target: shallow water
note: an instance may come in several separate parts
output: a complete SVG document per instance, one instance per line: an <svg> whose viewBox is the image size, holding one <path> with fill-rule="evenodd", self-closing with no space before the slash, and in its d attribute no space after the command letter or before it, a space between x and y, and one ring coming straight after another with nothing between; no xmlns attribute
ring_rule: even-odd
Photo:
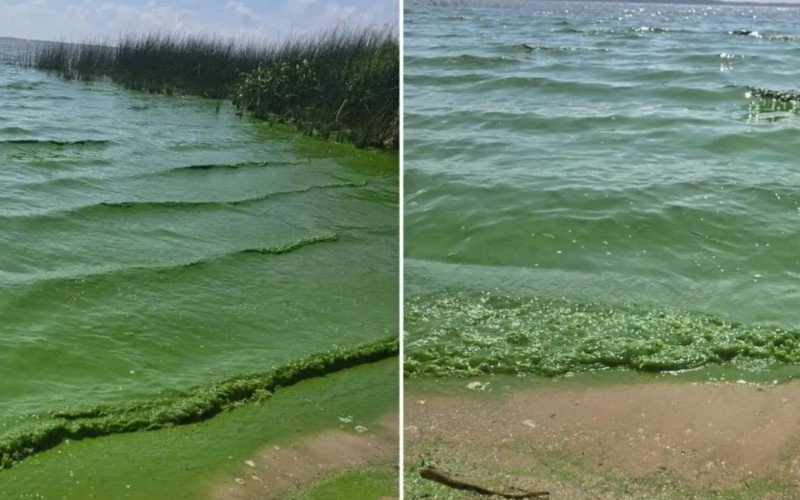
<svg viewBox="0 0 800 500"><path fill-rule="evenodd" d="M665 339L657 321L636 331L618 329L658 310L700 325L707 313L731 320L791 329L800 326L800 258L796 252L800 216L799 113L797 103L758 100L749 95L747 86L796 91L800 77L800 10L791 8L610 3L511 2L501 8L490 2L413 2L406 11L405 182L406 291L418 315L408 317L408 351L411 357L440 348L444 351L468 347L471 340L497 344L500 335L489 319L509 312L503 309L479 316L486 293L512 300L567 298L574 307L546 309L545 313L567 323L595 302L621 321L602 323L581 339L611 337L597 347L605 350L623 335L644 346ZM665 357L664 367L689 368L717 361L700 356L703 346L672 337L652 354ZM563 335L540 335L541 319L516 310L520 331L546 355L564 354ZM444 304L461 304L448 313L459 321L472 315L472 325L444 335L425 318L441 317ZM742 374L765 370L775 360L766 355ZM474 358L470 369L493 358L496 352ZM606 369L615 363L599 363L591 369ZM467 315L461 306L467 302L475 306ZM762 339L755 338L747 348L758 348ZM432 338L447 339L431 348ZM793 344L800 334L788 332ZM694 328L688 338L701 337Z"/></svg>
<svg viewBox="0 0 800 500"><path fill-rule="evenodd" d="M192 97L153 95L126 90L112 83L68 81L16 65L1 65L0 72L0 308L3 348L0 358L0 429L14 429L60 408L149 399L241 373L257 372L312 353L382 339L397 331L397 156L305 137L289 129L240 117L228 104Z"/></svg>
<svg viewBox="0 0 800 500"><path fill-rule="evenodd" d="M385 361L357 367L324 377L316 378L276 392L274 397L261 404L248 404L207 421L144 433L119 434L99 439L73 441L31 457L0 474L0 495L4 498L43 498L96 499L121 498L149 500L156 498L189 499L211 498L220 487L240 487L233 479L243 477L248 483L264 479L260 450L296 445L297 441L335 429L355 433L358 425L366 427L368 433L380 428L386 414L397 414L398 386L386 383L397 378L397 360ZM250 459L258 464L251 474L244 474L242 469Z"/></svg>

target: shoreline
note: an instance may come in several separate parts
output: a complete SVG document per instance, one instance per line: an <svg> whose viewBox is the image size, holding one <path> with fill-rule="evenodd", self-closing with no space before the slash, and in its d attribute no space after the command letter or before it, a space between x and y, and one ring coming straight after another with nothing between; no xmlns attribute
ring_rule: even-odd
<svg viewBox="0 0 800 500"><path fill-rule="evenodd" d="M368 434L379 427L380 416L397 411L397 391L386 391L387 381L396 380L397 368L396 359L354 367L322 377L312 378L276 392L269 401L248 403L204 421L152 431L117 434L95 439L71 440L53 449L37 454L9 469L0 471L0 496L11 498L33 497L100 498L208 498L219 477L239 477L239 469L261 449L272 445L286 448L343 426L355 434L355 426L365 426ZM349 423L342 422L342 417L353 420Z"/></svg>
<svg viewBox="0 0 800 500"><path fill-rule="evenodd" d="M490 390L448 395L408 387L405 397L406 481L408 493L435 493L438 498L462 498L456 492L418 477L421 464L434 464L455 475L497 489L549 490L552 498L704 498L710 495L758 498L793 498L800 484L800 429L797 425L800 412L800 381L776 385L710 382L661 381L645 383L582 387L553 385L528 389L518 387L504 395L493 394Z"/></svg>
<svg viewBox="0 0 800 500"><path fill-rule="evenodd" d="M289 387L305 380L321 377L362 365L368 365L397 356L399 340L388 338L378 341L361 344L351 348L334 348L282 364L265 371L241 375L195 387L170 398L156 398L150 401L53 411L49 420L23 425L4 433L0 442L0 468L7 469L33 455L55 448L64 442L139 432L146 432L206 421L243 403L263 401L271 398L277 389Z"/></svg>
<svg viewBox="0 0 800 500"><path fill-rule="evenodd" d="M373 428L357 427L344 423L336 429L328 429L317 434L281 445L270 443L265 445L249 458L241 463L233 474L227 474L214 481L209 497L215 500L233 500L263 498L285 498L290 495L303 493L311 490L326 480L344 473L371 470L376 467L393 469L397 475L395 463L399 454L398 417L396 413L387 413L377 419Z"/></svg>

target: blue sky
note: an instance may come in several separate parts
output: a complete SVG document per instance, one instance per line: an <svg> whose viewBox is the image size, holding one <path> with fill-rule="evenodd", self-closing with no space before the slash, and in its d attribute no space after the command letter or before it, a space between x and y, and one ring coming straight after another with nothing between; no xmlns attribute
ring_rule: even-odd
<svg viewBox="0 0 800 500"><path fill-rule="evenodd" d="M276 39L317 30L331 25L342 24L356 26L397 24L397 0L73 0L0 0L0 35L32 39L78 41L89 39L116 38L120 33L165 31L183 33L206 33L247 38Z"/></svg>

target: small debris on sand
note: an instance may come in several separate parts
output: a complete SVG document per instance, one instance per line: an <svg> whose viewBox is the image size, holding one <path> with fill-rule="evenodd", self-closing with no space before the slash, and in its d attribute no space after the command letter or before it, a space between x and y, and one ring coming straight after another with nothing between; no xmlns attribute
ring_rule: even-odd
<svg viewBox="0 0 800 500"><path fill-rule="evenodd" d="M530 491L510 492L496 491L473 483L458 479L446 472L438 468L431 466L426 466L420 470L420 477L433 481L455 489L490 496L513 499L523 499L542 498L549 497L549 492L545 491Z"/></svg>

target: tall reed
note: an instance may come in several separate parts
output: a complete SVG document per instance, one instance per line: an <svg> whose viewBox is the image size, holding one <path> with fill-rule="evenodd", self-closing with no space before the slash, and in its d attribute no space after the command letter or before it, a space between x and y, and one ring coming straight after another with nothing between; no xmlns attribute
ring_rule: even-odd
<svg viewBox="0 0 800 500"><path fill-rule="evenodd" d="M32 58L33 66L70 78L89 80L100 77L108 77L132 89L162 93L181 92L219 99L230 98L235 105L259 118L291 123L307 133L351 141L357 145L396 148L399 142L399 46L394 31L367 29L357 31L334 29L319 34L291 39L280 44L249 43L208 36L183 36L168 34L128 35L122 37L116 45L94 44L49 43L37 46Z"/></svg>
<svg viewBox="0 0 800 500"><path fill-rule="evenodd" d="M302 130L309 132L316 131L327 137L333 135L350 140L361 146L397 146L399 127L398 113L399 103L399 60L397 43L384 32L347 33L332 31L316 37L298 41L283 46L255 70L245 73L234 88L233 102L261 118L277 117L294 123Z"/></svg>

